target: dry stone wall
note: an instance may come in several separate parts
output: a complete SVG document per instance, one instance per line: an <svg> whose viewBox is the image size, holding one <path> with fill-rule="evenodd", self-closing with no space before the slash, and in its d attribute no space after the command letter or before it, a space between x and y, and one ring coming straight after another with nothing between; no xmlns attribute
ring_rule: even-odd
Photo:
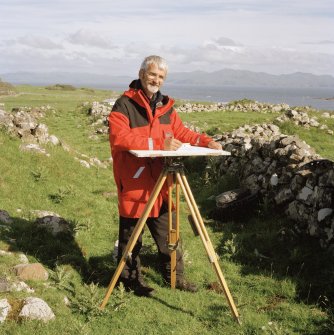
<svg viewBox="0 0 334 335"><path fill-rule="evenodd" d="M222 135L219 139L226 150L231 152L232 156L223 156L218 163L221 173L233 175L238 177L241 185L264 198L279 209L284 210L288 217L295 221L297 230L319 238L321 245L326 247L334 243L334 162L323 159L308 145L296 136L288 136L281 133L279 128L273 124L262 124L264 125L243 126L230 133Z"/></svg>
<svg viewBox="0 0 334 335"><path fill-rule="evenodd" d="M61 141L54 135L49 135L48 126L40 122L40 119L44 117L46 112L56 113L57 112L48 105L39 107L23 107L13 108L11 112L6 112L3 103L0 107L0 128L3 128L12 136L21 138L22 143L19 148L23 151L27 151L42 154L47 156L51 156L43 146L44 144L61 145L65 151L67 151L76 156L74 158L83 166L87 168L93 167L106 168L110 165L110 160L103 162L96 157L90 157L70 148L68 145Z"/></svg>
<svg viewBox="0 0 334 335"><path fill-rule="evenodd" d="M257 101L249 100L234 101L236 102L224 103L203 104L197 103L186 103L181 105L176 108L179 113L207 112L223 111L242 112L250 112L273 113L279 113L284 112L291 109L289 105L285 104L274 104L262 103Z"/></svg>
<svg viewBox="0 0 334 335"><path fill-rule="evenodd" d="M24 144L22 147L23 150L31 150L40 152L45 154L46 152L38 145L49 143L56 145L61 143L55 135L49 135L47 126L39 121L44 116L46 111L53 111L50 106L43 106L38 108L31 108L27 107L13 108L12 112L6 112L4 109L0 108L0 127L4 128L9 134L20 138Z"/></svg>

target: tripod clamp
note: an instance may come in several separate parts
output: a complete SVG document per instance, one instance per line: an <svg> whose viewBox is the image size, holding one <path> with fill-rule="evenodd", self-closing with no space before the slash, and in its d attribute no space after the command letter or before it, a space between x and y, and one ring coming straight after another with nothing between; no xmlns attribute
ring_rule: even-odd
<svg viewBox="0 0 334 335"><path fill-rule="evenodd" d="M183 171L184 167L184 165L181 157L164 157L164 167L165 171L172 173L179 172Z"/></svg>

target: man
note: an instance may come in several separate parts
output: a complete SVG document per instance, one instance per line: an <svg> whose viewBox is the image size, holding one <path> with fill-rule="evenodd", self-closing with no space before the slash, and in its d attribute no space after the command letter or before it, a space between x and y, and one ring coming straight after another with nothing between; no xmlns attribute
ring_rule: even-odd
<svg viewBox="0 0 334 335"><path fill-rule="evenodd" d="M118 205L120 218L119 231L118 262L120 260L136 223L141 216L144 208L163 167L163 161L159 158L138 158L128 152L130 149L137 150L177 150L184 143L216 149L222 149L221 145L206 135L193 132L183 125L173 106L174 100L160 93L160 89L166 77L168 68L166 61L158 56L149 56L143 60L139 73L139 79L132 82L129 88L115 103L109 116L110 136L110 143L112 152L114 177L118 191ZM168 223L167 189L165 186L160 193L151 211L146 224L158 247L159 263L161 271L165 280L170 281L170 256L167 244ZM141 274L139 254L142 244L142 235L140 237L132 252L131 258L127 260L126 264L120 278L127 290L132 290L137 296L151 296L154 290L144 282ZM177 249L177 275L176 288L189 291L196 291L195 285L183 280L183 262L181 254Z"/></svg>

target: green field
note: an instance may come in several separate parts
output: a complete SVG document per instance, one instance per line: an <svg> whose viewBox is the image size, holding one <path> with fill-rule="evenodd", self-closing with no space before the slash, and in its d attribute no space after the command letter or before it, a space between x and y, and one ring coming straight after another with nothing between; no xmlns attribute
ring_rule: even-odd
<svg viewBox="0 0 334 335"><path fill-rule="evenodd" d="M48 283L28 282L36 293L0 293L0 299L7 298L16 308L10 313L10 318L0 325L0 334L20 335L59 334L125 334L224 334L228 335L245 334L302 334L325 335L334 333L333 295L334 266L333 254L320 249L318 243L310 238L297 236L284 216L263 204L238 219L220 222L208 217L213 204L210 197L236 185L234 180L224 179L213 185L204 178L200 168L202 161L187 162L187 169L189 180L204 217L210 236L219 256L222 269L241 316L242 324L238 325L232 317L224 295L211 289L212 284L217 280L199 238L195 237L187 221L188 210L182 201L181 225L182 245L188 279L199 284L199 293L192 293L170 290L156 268L156 249L152 238L146 232L142 254L143 271L147 282L157 290L154 298L140 298L119 288L114 291L105 310L101 312L98 308L106 291L108 283L115 268L112 252L118 229L117 196L111 168L84 168L74 158L73 151L103 160L110 158L110 150L107 135L100 135L98 140L89 139L91 119L80 106L85 101L98 101L118 95L114 92L84 89L69 91L51 90L41 87L17 86L18 95L0 98L7 111L19 106L35 106L50 105L56 113L48 112L42 122L49 126L49 131L74 150L67 152L61 147L45 146L51 157L19 151L20 140L0 131L0 209L8 211L14 219L13 224L0 224L0 249L26 254L31 262L41 262L50 272ZM183 121L192 122L211 134L233 130L240 125L271 122L277 114L219 112L182 114ZM30 295L42 298L49 304L56 316L55 320L47 323L17 320L17 312L21 300ZM334 159L334 138L320 130L307 130L285 123L281 131L290 134L297 134L324 157ZM31 210L46 210L55 212L72 224L72 234L62 234L57 237L36 228ZM14 277L11 268L18 263L18 257L0 256L0 277ZM323 120L334 130L334 119ZM71 301L70 306L64 303L65 296ZM281 234L283 227L286 235Z"/></svg>

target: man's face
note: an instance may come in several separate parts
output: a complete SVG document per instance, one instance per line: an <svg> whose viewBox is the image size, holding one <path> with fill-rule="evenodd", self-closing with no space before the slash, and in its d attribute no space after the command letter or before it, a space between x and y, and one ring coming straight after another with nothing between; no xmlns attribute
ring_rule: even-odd
<svg viewBox="0 0 334 335"><path fill-rule="evenodd" d="M141 81L141 83L146 95L151 99L153 95L158 92L164 81L166 76L166 71L162 69L161 69L155 64L150 64L146 70L140 70L139 75L139 77Z"/></svg>

